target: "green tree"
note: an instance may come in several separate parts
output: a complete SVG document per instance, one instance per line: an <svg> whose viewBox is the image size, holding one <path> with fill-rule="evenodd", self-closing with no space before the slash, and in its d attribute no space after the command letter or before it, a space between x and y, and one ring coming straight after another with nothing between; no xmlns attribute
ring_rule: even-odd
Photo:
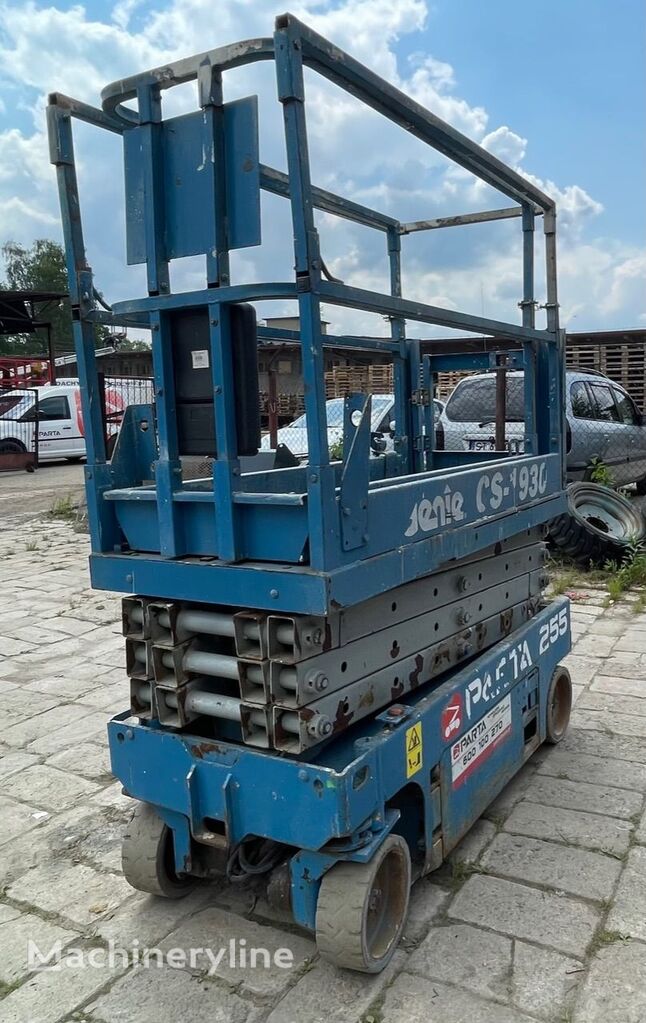
<svg viewBox="0 0 646 1023"><path fill-rule="evenodd" d="M5 281L0 284L0 290L28 290L58 292L67 292L68 285L64 251L61 245L49 239L38 239L28 248L8 240L1 248L5 266ZM35 310L37 319L50 323L55 354L74 352L72 324L69 301L65 299L60 302L53 302L47 305L38 304ZM34 334L22 334L0 337L0 353L15 355L45 354L47 349L46 332L42 330ZM107 327L96 326L96 340L99 345L110 340Z"/></svg>

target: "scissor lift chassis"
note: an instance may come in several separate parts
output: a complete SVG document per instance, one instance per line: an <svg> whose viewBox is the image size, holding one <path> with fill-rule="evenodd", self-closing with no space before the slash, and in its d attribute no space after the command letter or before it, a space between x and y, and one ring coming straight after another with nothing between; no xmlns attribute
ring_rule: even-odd
<svg viewBox="0 0 646 1023"><path fill-rule="evenodd" d="M232 848L252 834L286 845L288 880L285 897L299 926L317 931L317 899L323 876L341 862L368 864L389 835L402 835L413 850L413 872L418 876L436 868L515 773L545 739L558 740L562 723L554 718L559 681L567 687L567 673L558 664L570 646L569 602L559 598L540 611L533 620L452 677L397 704L345 734L318 754L296 758L274 756L232 743L208 741L188 734L173 733L124 714L110 721L109 734L113 770L130 796L153 806L172 831L176 872L200 872L200 848Z"/></svg>

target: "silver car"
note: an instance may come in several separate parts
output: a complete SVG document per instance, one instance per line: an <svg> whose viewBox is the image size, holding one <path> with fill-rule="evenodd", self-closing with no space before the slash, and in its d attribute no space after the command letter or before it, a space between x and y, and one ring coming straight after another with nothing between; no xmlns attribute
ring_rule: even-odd
<svg viewBox="0 0 646 1023"><path fill-rule="evenodd" d="M591 470L598 459L607 468L615 485L620 486L636 481L640 490L646 488L646 426L632 399L621 386L598 372L566 371L567 474L570 481L589 479ZM496 384L495 373L482 373L461 380L451 394L439 419L437 446L456 451L472 450L476 451L495 450ZM512 452L522 452L524 443L524 375L522 371L512 371L507 374L506 397L506 447Z"/></svg>
<svg viewBox="0 0 646 1023"><path fill-rule="evenodd" d="M393 418L395 399L393 394L373 394L372 398L371 417L371 433L383 441L378 450L392 450L394 426ZM277 443L286 445L295 456L304 459L308 456L308 446L306 417L304 413L291 423L277 431ZM332 449L341 442L343 437L344 409L344 397L336 397L326 401L326 411L328 443ZM262 439L260 451L271 451L271 438L267 433ZM436 424L444 405L435 398L433 404Z"/></svg>

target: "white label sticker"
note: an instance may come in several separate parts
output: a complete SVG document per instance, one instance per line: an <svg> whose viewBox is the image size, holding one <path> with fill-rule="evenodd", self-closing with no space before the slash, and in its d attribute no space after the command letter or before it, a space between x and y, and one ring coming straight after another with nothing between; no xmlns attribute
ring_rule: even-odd
<svg viewBox="0 0 646 1023"><path fill-rule="evenodd" d="M208 368L210 364L209 359L209 354L208 350L197 350L192 352L192 365L194 369Z"/></svg>
<svg viewBox="0 0 646 1023"><path fill-rule="evenodd" d="M463 783L467 778L493 751L511 732L511 697L507 696L466 732L451 746L451 766L453 786L456 787Z"/></svg>

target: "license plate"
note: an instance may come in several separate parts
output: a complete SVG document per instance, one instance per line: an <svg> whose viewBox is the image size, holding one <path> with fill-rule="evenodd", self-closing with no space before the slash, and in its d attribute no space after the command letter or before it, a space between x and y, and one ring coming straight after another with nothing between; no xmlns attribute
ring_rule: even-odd
<svg viewBox="0 0 646 1023"><path fill-rule="evenodd" d="M469 450L478 451L491 451L495 450L495 442L494 438L479 439L473 438L468 438Z"/></svg>

